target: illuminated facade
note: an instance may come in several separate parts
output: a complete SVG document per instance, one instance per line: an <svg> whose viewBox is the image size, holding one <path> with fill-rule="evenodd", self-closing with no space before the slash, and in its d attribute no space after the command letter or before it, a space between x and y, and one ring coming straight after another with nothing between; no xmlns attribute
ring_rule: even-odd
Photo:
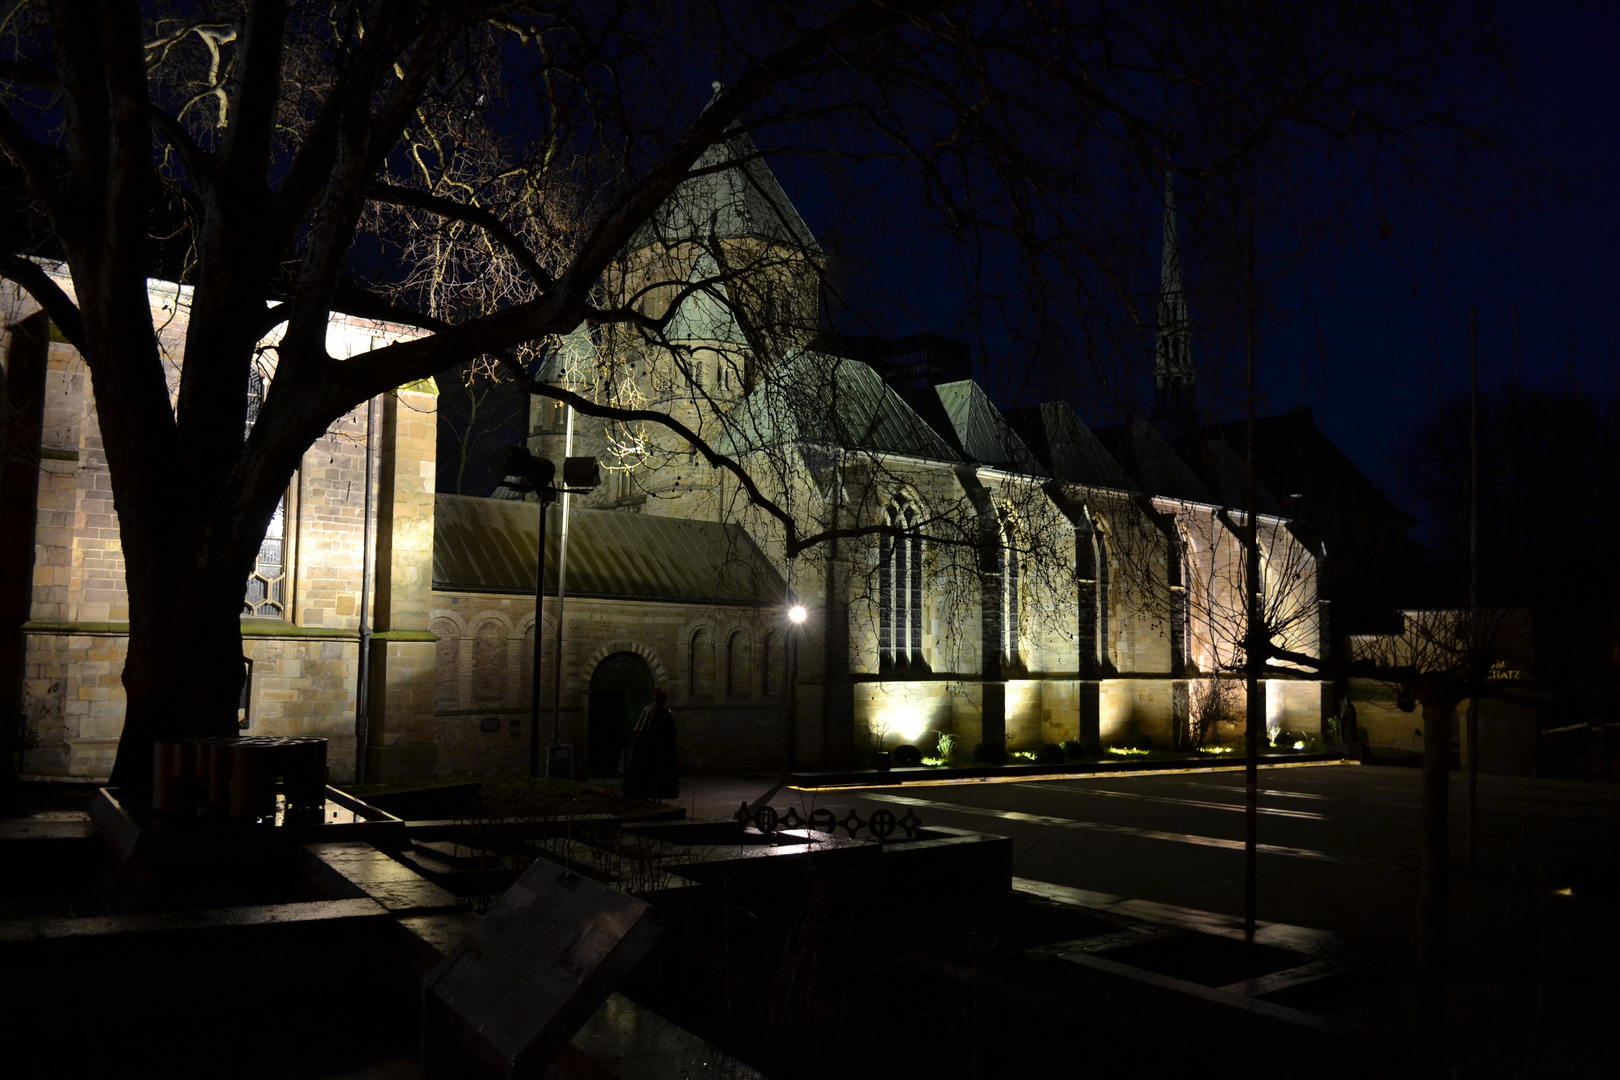
<svg viewBox="0 0 1620 1080"><path fill-rule="evenodd" d="M689 772L850 762L869 749L951 733L959 747L1002 740L1015 749L1068 739L1103 745L1134 734L1173 748L1192 739L1200 681L1232 675L1240 658L1244 516L1230 481L1234 453L1218 436L1173 442L1153 423L1094 434L1061 402L1005 416L959 368L912 349L901 363L817 332L821 249L751 146L742 138L725 147L741 161L684 185L610 276L606 287L635 295L657 327L580 332L552 350L551 376L604 402L665 411L738 463L780 516L751 505L738 480L665 428L588 421L537 397L531 411L531 448L549 457L596 455L608 482L570 505L561 642L555 597L565 514L550 514L540 713L543 739L573 743L590 774L616 773L625 728L656 685L669 689ZM526 770L535 625L533 581L539 515L535 503L435 494L435 387L407 386L343 417L304 456L244 592L245 654L252 661L246 731L329 736L335 777L355 774L364 607L370 644L366 759L369 779L492 775ZM25 761L29 772L106 775L123 719L120 674L128 617L109 485L84 363L67 345L26 335L27 304L13 293L6 321L8 364L41 364L48 385L33 517L33 576L20 636L25 654L19 696L36 743ZM1264 601L1274 640L1305 656L1320 656L1328 628L1316 585L1321 552L1268 495L1257 505ZM1267 725L1319 731L1325 687L1303 671L1268 682ZM330 348L340 357L400 331L358 320L334 320ZM151 297L171 349L182 339L186 289L157 283ZM786 521L821 540L789 554ZM1176 377L1191 379L1184 348ZM360 595L369 560L373 594Z"/></svg>

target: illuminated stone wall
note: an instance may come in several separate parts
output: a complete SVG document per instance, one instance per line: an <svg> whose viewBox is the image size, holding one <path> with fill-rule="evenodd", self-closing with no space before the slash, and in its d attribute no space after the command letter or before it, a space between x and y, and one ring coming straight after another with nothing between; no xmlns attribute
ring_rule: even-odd
<svg viewBox="0 0 1620 1080"><path fill-rule="evenodd" d="M580 762L588 741L589 687L597 665L616 652L632 652L643 657L657 685L668 690L677 726L681 769L691 773L774 767L781 763L784 719L787 707L785 655L776 609L620 601L569 596L564 603L563 690L557 722L561 742L574 744ZM434 730L438 776L450 778L526 774L528 767L534 604L533 596L439 591L432 593L432 624L442 655L455 666L439 665ZM543 745L552 742L555 640L552 619L555 599L547 598L543 643L540 724ZM768 682L762 661L767 633L773 636ZM694 638L712 653L694 666L692 652ZM734 667L725 645L739 634Z"/></svg>
<svg viewBox="0 0 1620 1080"><path fill-rule="evenodd" d="M25 772L100 777L110 772L124 716L123 670L129 617L119 530L87 366L70 346L53 342L48 354L30 618L26 624L22 703L25 723L35 745L24 757ZM327 736L333 779L352 779L355 762L366 420L363 406L340 419L304 454L286 495L287 619L243 619L243 654L253 661L247 732L253 734ZM426 627L431 558L435 401L430 384L400 395L410 404L408 420L392 436L394 457L403 463L395 580L410 583L418 595L394 602L394 618L409 625L401 641L379 641L390 676L381 707L414 709L431 744L434 645ZM151 297L172 392L177 388L188 290L156 284ZM345 356L394 331L357 320L336 322L328 340L334 355Z"/></svg>

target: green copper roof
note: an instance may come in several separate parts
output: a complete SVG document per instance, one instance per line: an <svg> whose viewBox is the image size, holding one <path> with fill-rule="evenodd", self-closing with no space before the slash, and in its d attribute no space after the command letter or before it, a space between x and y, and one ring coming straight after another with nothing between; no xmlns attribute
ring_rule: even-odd
<svg viewBox="0 0 1620 1080"><path fill-rule="evenodd" d="M1015 411L1032 451L1047 463L1056 479L1123 490L1129 486L1119 465L1097 437L1080 419L1073 407L1062 401L1053 401Z"/></svg>
<svg viewBox="0 0 1620 1080"><path fill-rule="evenodd" d="M727 453L740 453L769 446L805 442L952 462L961 461L960 455L941 439L871 367L861 362L801 349L775 368L731 414L722 448Z"/></svg>
<svg viewBox="0 0 1620 1080"><path fill-rule="evenodd" d="M956 441L970 460L986 465L1016 472L1039 474L1045 470L991 402L981 387L970 379L937 385L934 388Z"/></svg>
<svg viewBox="0 0 1620 1080"><path fill-rule="evenodd" d="M809 254L820 255L823 251L748 135L739 131L706 151L693 166L693 176L683 181L632 239L630 249L638 249L658 242L673 243L689 240L703 242L747 238L763 240Z"/></svg>
<svg viewBox="0 0 1620 1080"><path fill-rule="evenodd" d="M779 603L784 594L785 582L740 526L635 513L573 507L570 512L568 595L606 598L741 604ZM535 581L539 504L442 494L435 497L433 586L435 590L532 594ZM555 507L548 515L546 592L555 594L562 513Z"/></svg>
<svg viewBox="0 0 1620 1080"><path fill-rule="evenodd" d="M680 304L665 326L665 337L673 342L704 341L746 346L748 342L736 319L726 287L718 280L720 273L713 259L706 252L698 258L687 283L709 282L688 295Z"/></svg>

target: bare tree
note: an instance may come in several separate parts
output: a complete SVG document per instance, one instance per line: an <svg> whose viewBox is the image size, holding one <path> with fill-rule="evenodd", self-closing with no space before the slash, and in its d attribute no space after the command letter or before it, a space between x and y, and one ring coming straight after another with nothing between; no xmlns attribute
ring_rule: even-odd
<svg viewBox="0 0 1620 1080"><path fill-rule="evenodd" d="M661 319L614 285L615 265L706 153L743 129L788 149L797 141L856 162L888 162L922 194L961 249L989 309L1034 313L1044 335L1083 324L1100 371L1133 353L1124 326L1139 325L1129 285L1130 223L1168 164L1195 176L1276 165L1290 141L1331 140L1347 160L1445 118L1420 73L1473 31L1451 11L1390 3L1323 13L1219 8L849 3L810 13L792 3L742 9L698 3L651 13L615 4L336 2L294 6L275 0L168 5L16 4L0 27L0 149L27 179L21 218L32 231L0 251L0 271L31 295L89 364L122 533L130 611L126 720L114 780L143 788L153 739L231 732L241 679L238 610L255 551L300 454L337 419L373 395L487 355L521 367L527 349L584 323L656 330ZM616 376L586 394L540 378L527 387L627 429L652 423L676 434L780 526L789 553L806 552L855 528L881 534L883 523L822 522L809 533L716 441L655 403L615 396ZM195 287L171 386L146 286L157 256L165 273ZM324 335L334 312L385 319L417 330L340 362L327 354ZM511 265L510 285L484 292L478 273L441 273L427 251L440 242ZM728 85L701 109L679 62L700 41ZM243 439L249 371L273 353L274 379L250 435ZM693 291L721 277L682 266L668 278ZM393 213L411 220L406 235L377 225ZM764 374L745 365L725 371L746 385ZM993 288L991 264L1012 267L1012 278Z"/></svg>

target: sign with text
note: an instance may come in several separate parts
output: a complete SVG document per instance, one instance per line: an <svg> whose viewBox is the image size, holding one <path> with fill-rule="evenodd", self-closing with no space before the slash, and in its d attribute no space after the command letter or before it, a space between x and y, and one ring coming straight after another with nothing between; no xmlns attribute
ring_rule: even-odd
<svg viewBox="0 0 1620 1080"><path fill-rule="evenodd" d="M650 947L664 928L664 918L647 903L542 859L533 864L482 919L475 930L439 963L425 980L428 1059L432 1074L464 1074L475 1062L502 1077L539 1076Z"/></svg>

